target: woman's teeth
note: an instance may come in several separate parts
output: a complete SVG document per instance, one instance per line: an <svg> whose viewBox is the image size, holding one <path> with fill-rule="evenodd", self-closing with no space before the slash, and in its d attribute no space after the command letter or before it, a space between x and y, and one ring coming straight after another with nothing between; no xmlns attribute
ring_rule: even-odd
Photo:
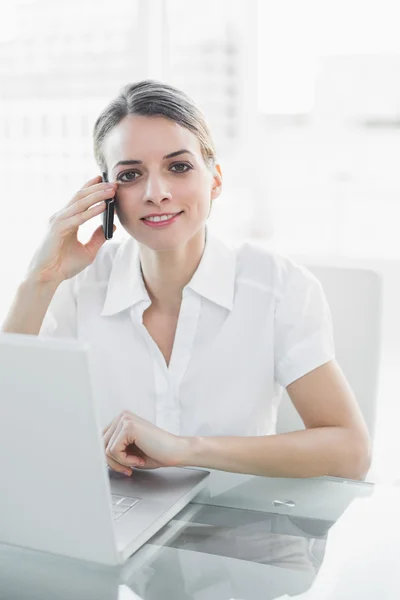
<svg viewBox="0 0 400 600"><path fill-rule="evenodd" d="M156 222L169 220L170 219L178 214L179 213L173 213L175 214L171 214L162 216L156 216L145 218L142 220Z"/></svg>

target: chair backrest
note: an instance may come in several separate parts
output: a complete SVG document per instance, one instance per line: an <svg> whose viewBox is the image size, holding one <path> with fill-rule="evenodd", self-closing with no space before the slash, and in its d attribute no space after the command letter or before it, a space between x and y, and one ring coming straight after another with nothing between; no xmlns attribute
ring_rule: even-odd
<svg viewBox="0 0 400 600"><path fill-rule="evenodd" d="M336 359L352 387L365 420L372 440L375 434L376 414L381 349L382 315L382 277L374 271L366 269L325 266L305 265L320 281L324 289L332 314L336 355ZM277 434L305 428L304 424L284 390L277 421Z"/></svg>

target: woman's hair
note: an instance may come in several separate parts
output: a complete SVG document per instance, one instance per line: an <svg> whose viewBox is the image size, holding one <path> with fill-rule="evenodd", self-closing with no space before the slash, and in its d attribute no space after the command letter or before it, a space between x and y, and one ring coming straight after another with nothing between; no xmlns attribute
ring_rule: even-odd
<svg viewBox="0 0 400 600"><path fill-rule="evenodd" d="M94 152L95 158L102 172L106 172L107 168L103 150L103 141L112 128L116 126L122 119L129 115L154 116L161 116L175 122L194 133L199 140L204 161L210 168L216 164L216 152L210 131L203 115L192 100L182 91L172 86L153 80L145 80L124 86L119 94L102 112L95 123L93 131Z"/></svg>

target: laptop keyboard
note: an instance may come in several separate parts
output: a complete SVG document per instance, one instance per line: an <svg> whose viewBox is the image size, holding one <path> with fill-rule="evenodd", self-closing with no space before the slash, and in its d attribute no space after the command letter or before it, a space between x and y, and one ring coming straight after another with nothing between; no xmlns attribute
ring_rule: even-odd
<svg viewBox="0 0 400 600"><path fill-rule="evenodd" d="M138 498L122 496L123 495L112 494L112 505L113 519L116 520L120 518L124 514L140 500Z"/></svg>

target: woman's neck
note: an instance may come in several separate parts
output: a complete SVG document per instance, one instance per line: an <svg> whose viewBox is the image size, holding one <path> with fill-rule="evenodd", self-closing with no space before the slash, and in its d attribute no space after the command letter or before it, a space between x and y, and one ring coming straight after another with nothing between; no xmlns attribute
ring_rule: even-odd
<svg viewBox="0 0 400 600"><path fill-rule="evenodd" d="M203 228L183 246L175 248L170 251L157 252L145 246L140 247L140 258L143 277L145 285L152 303L153 308L171 316L175 316L179 314L183 290L192 278L200 262L205 246L205 232Z"/></svg>

